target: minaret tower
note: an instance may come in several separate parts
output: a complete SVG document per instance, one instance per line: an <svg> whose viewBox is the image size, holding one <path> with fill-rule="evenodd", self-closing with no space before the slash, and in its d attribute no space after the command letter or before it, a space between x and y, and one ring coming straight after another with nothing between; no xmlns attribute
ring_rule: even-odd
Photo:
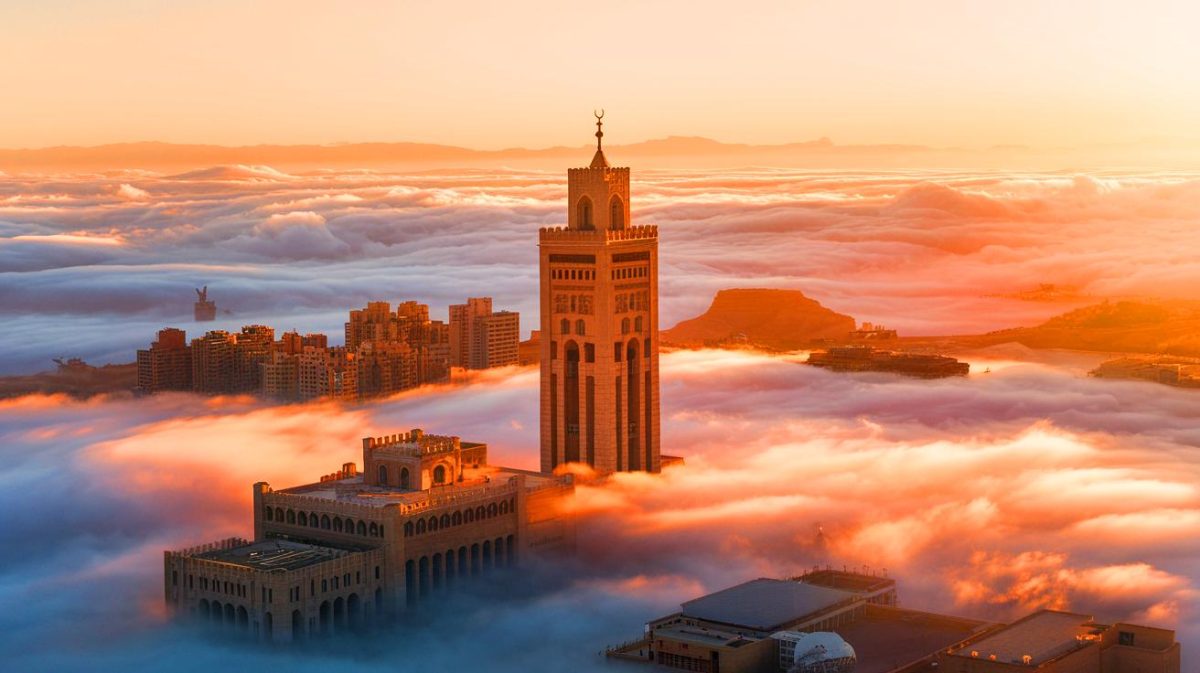
<svg viewBox="0 0 1200 673"><path fill-rule="evenodd" d="M586 463L602 475L618 471L660 471L660 448L657 226L631 226L629 168L611 168L603 152L602 111L596 115L597 149L589 167L569 169L567 227L542 228L539 233L541 342L541 390L540 425L542 470L548 472L565 463Z"/></svg>

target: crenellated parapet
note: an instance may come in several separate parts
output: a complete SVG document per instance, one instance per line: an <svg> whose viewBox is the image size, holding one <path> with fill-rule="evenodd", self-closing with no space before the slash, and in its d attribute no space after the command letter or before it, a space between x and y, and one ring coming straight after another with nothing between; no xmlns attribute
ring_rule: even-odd
<svg viewBox="0 0 1200 673"><path fill-rule="evenodd" d="M461 439L457 436L445 436L425 434L421 429L414 429L408 432L378 437L371 437L363 438L363 447L365 452L372 452L383 449L402 455L417 456L424 456L457 451L461 450Z"/></svg>
<svg viewBox="0 0 1200 673"><path fill-rule="evenodd" d="M224 539L179 550L170 551L164 552L168 558L189 557L208 552L226 550L249 544L249 541L243 538L234 537Z"/></svg>
<svg viewBox="0 0 1200 673"><path fill-rule="evenodd" d="M657 239L658 235L658 225L638 225L618 230L606 229L588 230L565 227L544 227L539 229L539 243L567 243L578 242L589 243Z"/></svg>

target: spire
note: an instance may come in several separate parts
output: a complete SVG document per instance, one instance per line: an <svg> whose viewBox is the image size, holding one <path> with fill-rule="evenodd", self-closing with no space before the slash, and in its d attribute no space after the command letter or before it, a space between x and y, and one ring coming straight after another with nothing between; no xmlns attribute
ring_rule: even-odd
<svg viewBox="0 0 1200 673"><path fill-rule="evenodd" d="M597 139L597 149L589 168L607 168L609 165L602 151L602 140L603 136L602 125L602 119L604 115L604 111L602 108L599 113L593 112L596 119L597 130L595 136Z"/></svg>

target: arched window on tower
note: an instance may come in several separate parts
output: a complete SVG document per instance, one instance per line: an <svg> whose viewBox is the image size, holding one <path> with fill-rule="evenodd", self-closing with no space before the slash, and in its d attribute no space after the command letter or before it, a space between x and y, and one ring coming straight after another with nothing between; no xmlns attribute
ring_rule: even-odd
<svg viewBox="0 0 1200 673"><path fill-rule="evenodd" d="M575 333L578 335L584 335L586 330L585 329L585 324L584 320L580 319L575 321Z"/></svg>
<svg viewBox="0 0 1200 673"><path fill-rule="evenodd" d="M407 467L401 469L400 476L400 487L403 489L410 489L410 475L409 471Z"/></svg>
<svg viewBox="0 0 1200 673"><path fill-rule="evenodd" d="M628 334L630 331L630 318L624 318L621 324L621 328L622 334Z"/></svg>
<svg viewBox="0 0 1200 673"><path fill-rule="evenodd" d="M636 316L634 323L634 331L639 333L643 331L643 320L642 316Z"/></svg>
<svg viewBox="0 0 1200 673"><path fill-rule="evenodd" d="M378 483L380 486L384 486L388 485L388 473L386 465L380 465L378 468Z"/></svg>
<svg viewBox="0 0 1200 673"><path fill-rule="evenodd" d="M615 230L619 230L624 228L624 205L622 199L617 195L613 195L610 204L610 229Z"/></svg>
<svg viewBox="0 0 1200 673"><path fill-rule="evenodd" d="M560 323L560 333L564 335L570 335L570 320L563 318Z"/></svg>
<svg viewBox="0 0 1200 673"><path fill-rule="evenodd" d="M446 483L446 470L444 465L437 465L433 472L433 482L440 485Z"/></svg>
<svg viewBox="0 0 1200 673"><path fill-rule="evenodd" d="M586 230L593 230L594 228L592 213L592 202L586 195L579 200L577 207L577 221L580 228Z"/></svg>

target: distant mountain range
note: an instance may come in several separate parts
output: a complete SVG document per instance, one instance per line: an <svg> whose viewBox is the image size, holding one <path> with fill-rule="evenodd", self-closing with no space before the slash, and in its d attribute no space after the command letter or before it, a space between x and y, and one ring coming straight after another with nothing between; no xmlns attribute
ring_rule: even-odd
<svg viewBox="0 0 1200 673"><path fill-rule="evenodd" d="M154 170L182 170L231 165L271 166L277 168L362 167L396 167L420 169L472 167L555 168L586 163L594 149L590 146L480 150L447 145L409 142L314 145L274 145L232 146L138 142L83 147L65 146L30 149L0 149L0 171L147 169ZM996 166L998 158L1008 165L1044 164L1054 166L1080 159L1080 153L1099 156L1113 155L1129 149L1124 146L1097 147L1083 150L1064 148L1038 150L1021 146L1003 146L982 150L897 144L839 145L827 138L774 145L727 143L706 138L676 136L625 145L610 145L604 150L617 164L656 168L743 166L834 167L883 168L901 166ZM1195 144L1158 145L1158 152L1170 150L1179 159L1196 160Z"/></svg>
<svg viewBox="0 0 1200 673"><path fill-rule="evenodd" d="M1080 351L1170 355L1200 357L1200 302L1192 300L1137 300L1106 301L1070 311L1037 326L1012 328L976 335L904 337L888 342L884 347L900 349L953 348L977 348L1015 342L1034 349L1063 349ZM810 348L820 341L845 342L856 325L854 318L836 312L794 290L766 289L728 289L719 291L708 310L700 316L683 321L662 333L663 345L690 348L709 346L761 348L782 351Z"/></svg>

